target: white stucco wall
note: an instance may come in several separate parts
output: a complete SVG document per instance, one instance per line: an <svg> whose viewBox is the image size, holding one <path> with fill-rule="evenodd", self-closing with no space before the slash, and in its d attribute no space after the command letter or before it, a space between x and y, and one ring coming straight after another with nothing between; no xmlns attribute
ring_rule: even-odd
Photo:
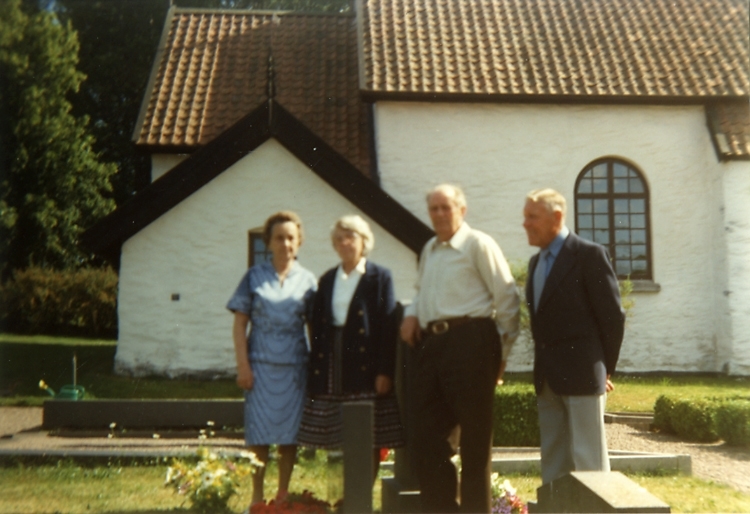
<svg viewBox="0 0 750 514"><path fill-rule="evenodd" d="M152 182L156 180L168 171L187 158L189 156L185 154L153 154L151 158L151 180Z"/></svg>
<svg viewBox="0 0 750 514"><path fill-rule="evenodd" d="M622 371L719 371L730 353L739 358L741 344L744 362L748 362L747 321L736 321L731 335L725 325L730 307L722 298L728 279L720 256L724 249L722 194L738 195L736 183L747 179L746 168L736 171L718 162L712 147L701 106L582 106L451 104L377 102L375 111L378 164L383 189L429 224L423 194L431 186L441 182L458 182L466 191L468 203L467 222L496 238L510 262L525 262L535 250L527 245L521 214L525 193L538 187L554 187L572 202L576 177L589 162L602 157L618 157L633 163L643 174L650 188L654 281L662 287L659 293L634 293L635 306L628 323L619 366ZM732 281L738 276L747 277L747 236L747 202L735 201L731 218L733 224L746 223L729 245ZM509 370L528 370L531 362L530 344L519 342L510 359ZM731 306L732 312L747 312L747 295ZM736 332L741 324L745 331L744 342ZM724 186L723 172L732 177ZM572 207L568 225L574 226Z"/></svg>
<svg viewBox="0 0 750 514"><path fill-rule="evenodd" d="M725 165L723 176L724 196L724 231L726 239L726 250L727 272L730 279L728 286L722 293L728 299L729 323L733 342L731 355L726 359L728 371L733 374L750 375L750 162L733 162Z"/></svg>
<svg viewBox="0 0 750 514"><path fill-rule="evenodd" d="M126 242L122 249L119 292L119 338L116 359L116 370L140 375L154 373L173 375L195 373L220 375L233 372L235 365L231 336L232 316L224 307L247 268L248 230L262 225L267 217L278 210L291 209L300 215L304 223L305 241L299 253L300 263L318 275L338 262L328 235L335 219L344 214L357 213L364 216L371 224L376 240L371 259L392 269L398 299L412 298L416 275L416 255L357 209L274 140L270 140L145 228ZM180 294L179 301L171 301L172 294Z"/></svg>

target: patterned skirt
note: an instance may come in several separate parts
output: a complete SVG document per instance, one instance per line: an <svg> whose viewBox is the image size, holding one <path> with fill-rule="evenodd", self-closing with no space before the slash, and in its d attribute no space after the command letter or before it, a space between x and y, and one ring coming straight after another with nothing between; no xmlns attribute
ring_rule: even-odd
<svg viewBox="0 0 750 514"><path fill-rule="evenodd" d="M374 448L392 448L404 446L404 430L400 417L397 399L394 394L379 397L372 391L354 394L341 394L341 362L342 330L336 330L334 336L334 356L329 367L329 385L327 394L308 397L305 403L298 438L299 444L309 447L327 449L342 447L343 405L349 401L369 401L373 402L374 428Z"/></svg>
<svg viewBox="0 0 750 514"><path fill-rule="evenodd" d="M275 444L288 445L297 444L297 436L304 406L307 369L305 364L283 365L254 362L252 366L254 377L254 387L245 393L244 417L245 421L245 441L247 445L264 445Z"/></svg>

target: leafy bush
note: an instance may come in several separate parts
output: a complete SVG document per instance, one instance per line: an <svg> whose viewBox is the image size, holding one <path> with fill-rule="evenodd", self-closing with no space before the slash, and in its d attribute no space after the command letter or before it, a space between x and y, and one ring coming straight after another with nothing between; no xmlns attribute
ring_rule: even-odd
<svg viewBox="0 0 750 514"><path fill-rule="evenodd" d="M671 423L671 418L674 407L675 399L662 394L657 399L654 406L654 411L653 428L659 431L670 433L674 433L675 431Z"/></svg>
<svg viewBox="0 0 750 514"><path fill-rule="evenodd" d="M746 399L733 399L725 402L719 405L716 410L715 416L716 430L720 438L724 440L727 444L734 446L750 446L750 400Z"/></svg>
<svg viewBox="0 0 750 514"><path fill-rule="evenodd" d="M539 426L536 402L536 395L532 385L505 385L497 388L496 387L493 410L493 446L539 446L540 442Z"/></svg>
<svg viewBox="0 0 750 514"><path fill-rule="evenodd" d="M3 317L1 324L4 331L20 334L46 334L85 337L115 337L117 328L116 305L118 276L111 268L98 269L92 268L62 271L31 267L24 270L16 270L10 279L0 286L0 312Z"/></svg>
<svg viewBox="0 0 750 514"><path fill-rule="evenodd" d="M696 399L690 400L684 399L675 401L670 420L675 432L681 438L692 441L707 442L712 442L719 439L713 418L718 402L714 399Z"/></svg>

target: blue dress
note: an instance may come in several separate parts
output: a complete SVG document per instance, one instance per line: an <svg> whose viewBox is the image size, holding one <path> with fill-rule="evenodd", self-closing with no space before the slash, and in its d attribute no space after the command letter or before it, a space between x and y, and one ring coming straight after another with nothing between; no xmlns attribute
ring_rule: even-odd
<svg viewBox="0 0 750 514"><path fill-rule="evenodd" d="M249 315L251 325L248 341L248 356L254 375L254 384L251 390L245 392L245 440L247 445L296 444L300 420L304 406L308 347L305 329L306 315L310 308L317 285L317 280L313 274L295 262L282 284L273 265L267 262L254 266L247 271L227 305L228 310Z"/></svg>

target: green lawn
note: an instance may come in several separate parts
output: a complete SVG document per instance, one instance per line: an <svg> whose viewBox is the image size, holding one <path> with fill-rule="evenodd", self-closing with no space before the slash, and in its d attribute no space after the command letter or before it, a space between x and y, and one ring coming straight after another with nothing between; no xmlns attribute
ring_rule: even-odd
<svg viewBox="0 0 750 514"><path fill-rule="evenodd" d="M136 378L117 376L112 373L116 347L113 341L0 334L0 405L41 405L49 396L38 388L39 381L44 380L55 391L63 385L72 383L74 353L78 364L77 383L85 387L89 398L155 398L241 398L241 393L232 379L208 380L158 378L154 377ZM614 377L616 389L608 396L607 410L611 412L651 412L657 397L662 394L701 396L718 396L747 395L750 390L750 379L717 375L683 375L673 374L627 375L619 374ZM531 373L507 373L505 379L508 384L518 383L531 384Z"/></svg>
<svg viewBox="0 0 750 514"><path fill-rule="evenodd" d="M184 513L190 512L180 496L163 486L167 465L162 462L147 466L107 466L87 468L63 462L56 466L12 467L0 468L0 481L3 485L0 513L34 512L39 514L105 512L116 513L161 512ZM684 476L659 476L631 475L632 479L671 506L673 512L750 512L750 496L712 482ZM311 490L317 497L325 499L327 494L327 471L320 450L314 460L301 459L295 468L292 483L292 491ZM523 501L534 501L541 481L538 475L512 475L508 477ZM243 483L242 492L229 503L234 513L243 511L250 499L250 482L248 477ZM277 476L276 464L271 462L266 477L266 496L274 495ZM379 480L373 492L373 504L376 509L380 509L380 485Z"/></svg>
<svg viewBox="0 0 750 514"><path fill-rule="evenodd" d="M231 379L207 381L190 379L173 379L157 377L132 378L114 375L113 368L116 346L113 341L108 341L66 338L56 338L49 336L13 336L3 333L0 338L0 405L42 405L50 396L39 388L39 381L43 380L56 392L61 386L73 383L73 356L77 359L77 383L85 388L88 398L158 398L242 398L241 391Z"/></svg>

